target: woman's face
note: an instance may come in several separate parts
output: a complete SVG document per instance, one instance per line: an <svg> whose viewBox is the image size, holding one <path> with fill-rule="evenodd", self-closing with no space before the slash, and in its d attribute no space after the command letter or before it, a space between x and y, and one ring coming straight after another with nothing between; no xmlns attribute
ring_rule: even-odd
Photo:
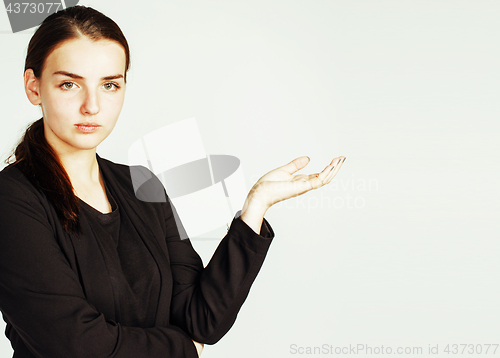
<svg viewBox="0 0 500 358"><path fill-rule="evenodd" d="M94 42L85 37L64 42L60 45L47 57L40 79L36 79L32 73L26 75L34 79L32 83L35 89L36 95L32 91L28 96L33 104L41 104L44 119L45 135L48 142L58 154L70 153L76 150L87 150L94 149L110 134L116 123L123 104L125 92L125 52L122 46L117 42L108 40L100 40Z"/></svg>

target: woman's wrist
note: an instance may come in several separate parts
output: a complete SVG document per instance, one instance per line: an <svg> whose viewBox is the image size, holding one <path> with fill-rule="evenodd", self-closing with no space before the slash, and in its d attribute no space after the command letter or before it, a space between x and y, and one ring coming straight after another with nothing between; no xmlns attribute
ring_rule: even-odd
<svg viewBox="0 0 500 358"><path fill-rule="evenodd" d="M261 230L262 225L264 216L266 212L269 207L259 196L257 189L252 188L246 199L241 212L240 216L241 220L245 222L253 231L259 235Z"/></svg>

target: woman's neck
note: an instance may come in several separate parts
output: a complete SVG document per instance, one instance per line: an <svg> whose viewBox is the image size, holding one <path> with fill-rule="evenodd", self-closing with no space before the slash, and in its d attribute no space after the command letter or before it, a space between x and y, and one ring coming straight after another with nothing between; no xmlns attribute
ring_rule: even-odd
<svg viewBox="0 0 500 358"><path fill-rule="evenodd" d="M88 150L81 150L68 153L59 153L58 156L67 173L74 188L78 186L87 186L101 182L99 172L99 168L96 156L96 148Z"/></svg>

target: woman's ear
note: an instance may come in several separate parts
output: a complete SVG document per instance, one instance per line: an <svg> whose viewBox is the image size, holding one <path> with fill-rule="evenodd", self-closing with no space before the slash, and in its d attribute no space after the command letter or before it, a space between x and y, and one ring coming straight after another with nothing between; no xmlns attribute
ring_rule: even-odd
<svg viewBox="0 0 500 358"><path fill-rule="evenodd" d="M30 68L25 71L24 76L24 81L25 89L27 96L29 100L33 105L37 105L41 104L41 98L39 90L39 79L36 78L32 69Z"/></svg>

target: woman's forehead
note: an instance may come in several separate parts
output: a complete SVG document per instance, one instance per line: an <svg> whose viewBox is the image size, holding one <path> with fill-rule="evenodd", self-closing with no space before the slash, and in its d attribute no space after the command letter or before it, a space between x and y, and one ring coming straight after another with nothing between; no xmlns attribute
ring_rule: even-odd
<svg viewBox="0 0 500 358"><path fill-rule="evenodd" d="M47 58L45 68L49 76L53 76L55 72L62 71L75 74L83 78L88 79L98 78L120 74L124 75L125 65L125 52L123 48L119 43L109 40L103 40L93 41L84 37L66 41L62 43L53 50Z"/></svg>

